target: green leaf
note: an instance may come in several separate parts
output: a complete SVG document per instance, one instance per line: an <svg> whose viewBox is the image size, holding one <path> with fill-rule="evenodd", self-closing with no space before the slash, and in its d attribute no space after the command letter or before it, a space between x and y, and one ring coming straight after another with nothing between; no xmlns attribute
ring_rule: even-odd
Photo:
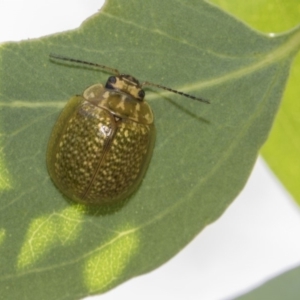
<svg viewBox="0 0 300 300"><path fill-rule="evenodd" d="M269 138L267 142L262 149L261 153L268 164L298 204L300 204L300 158L299 154L300 148L300 124L299 120L300 110L299 98L300 92L300 88L299 84L300 78L300 55L298 55L294 61L290 76L284 96L284 100L277 116ZM243 2L236 0L211 0L211 1L237 16L255 28L262 31L269 32L281 32L289 29L299 23L299 18L300 12L298 0L277 1L269 0L262 1L258 0Z"/></svg>
<svg viewBox="0 0 300 300"><path fill-rule="evenodd" d="M0 194L1 204L0 247L1 261L0 289L3 299L78 299L87 295L104 292L129 279L158 267L173 256L207 225L219 217L242 189L250 173L261 146L266 140L284 89L291 62L300 45L300 28L277 37L269 37L253 31L208 3L200 1L153 1L145 2L113 0L107 2L101 12L88 20L78 30L34 40L1 45L0 100ZM48 57L50 52L104 64L133 75L142 81L147 80L210 99L211 106L159 90L148 89L146 98L154 110L157 138L153 157L143 183L133 196L121 205L93 208L72 204L63 197L52 184L46 169L45 156L49 135L61 109L72 95L79 94L88 86L98 82L105 82L108 74L97 70L81 66L51 62Z"/></svg>
<svg viewBox="0 0 300 300"><path fill-rule="evenodd" d="M299 19L300 9L298 0L259 0L246 1L232 0L210 0L210 2L216 4L245 22L255 29L268 33L273 32L281 32L289 30L299 24Z"/></svg>
<svg viewBox="0 0 300 300"><path fill-rule="evenodd" d="M260 300L270 299L275 300L283 300L281 299L290 300L294 300L299 298L300 290L299 280L300 276L300 268L298 267L270 280L254 290L235 299L238 300L253 300L251 299Z"/></svg>

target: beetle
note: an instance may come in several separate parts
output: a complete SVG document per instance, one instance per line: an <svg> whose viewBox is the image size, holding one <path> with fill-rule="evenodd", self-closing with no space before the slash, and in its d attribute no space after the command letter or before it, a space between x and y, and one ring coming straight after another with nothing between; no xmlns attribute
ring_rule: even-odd
<svg viewBox="0 0 300 300"><path fill-rule="evenodd" d="M67 103L54 126L49 140L47 152L47 166L50 177L60 192L72 200L79 203L97 205L114 203L127 198L136 190L143 178L151 158L155 142L155 130L153 113L148 103L144 101L145 93L143 89L145 85L157 87L196 100L209 104L209 101L157 84L145 81L141 83L131 75L120 74L118 70L106 66L54 54L50 54L50 59L66 61L93 66L110 72L115 75L109 77L105 85L98 83L87 88L82 95L72 97Z"/></svg>

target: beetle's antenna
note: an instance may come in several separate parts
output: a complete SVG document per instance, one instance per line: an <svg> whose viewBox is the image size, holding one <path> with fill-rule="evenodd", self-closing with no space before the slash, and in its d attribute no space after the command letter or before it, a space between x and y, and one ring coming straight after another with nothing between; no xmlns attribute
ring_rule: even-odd
<svg viewBox="0 0 300 300"><path fill-rule="evenodd" d="M59 55L55 54L49 54L49 57L52 59L68 61L77 63L82 64L88 65L100 68L108 71L115 74L116 75L120 75L119 71L116 69L108 67L107 66L94 63L77 59L75 59Z"/></svg>
<svg viewBox="0 0 300 300"><path fill-rule="evenodd" d="M192 95L187 94L183 92L172 89L158 84L156 84L149 82L146 81L142 83L141 86L145 86L146 85L156 87L172 92L186 97L191 99L203 102L207 104L211 104L210 103L208 100L201 98L196 97Z"/></svg>

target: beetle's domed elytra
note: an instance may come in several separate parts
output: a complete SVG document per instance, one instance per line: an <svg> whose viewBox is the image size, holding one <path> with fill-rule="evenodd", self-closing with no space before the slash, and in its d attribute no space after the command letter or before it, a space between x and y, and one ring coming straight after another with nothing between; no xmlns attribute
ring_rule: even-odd
<svg viewBox="0 0 300 300"><path fill-rule="evenodd" d="M47 159L48 170L52 180L62 193L74 201L86 204L100 204L113 203L126 198L135 191L142 180L151 158L155 140L155 130L153 122L153 114L147 102L139 100L118 89L108 89L99 83L86 89L82 96L76 96L70 99L61 114L54 127L48 144ZM122 83L118 76L116 76L116 83ZM113 78L108 81L113 82Z"/></svg>

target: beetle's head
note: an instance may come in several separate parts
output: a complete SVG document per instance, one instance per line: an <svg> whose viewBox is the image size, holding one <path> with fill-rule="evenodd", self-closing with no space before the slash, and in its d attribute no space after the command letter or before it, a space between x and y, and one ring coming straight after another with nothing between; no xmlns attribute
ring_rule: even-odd
<svg viewBox="0 0 300 300"><path fill-rule="evenodd" d="M106 84L105 88L109 89L118 90L130 95L131 96L136 99L140 101L144 100L145 93L140 84L139 81L130 75L126 75L122 74L121 75L113 76L109 77L106 83Z"/></svg>

